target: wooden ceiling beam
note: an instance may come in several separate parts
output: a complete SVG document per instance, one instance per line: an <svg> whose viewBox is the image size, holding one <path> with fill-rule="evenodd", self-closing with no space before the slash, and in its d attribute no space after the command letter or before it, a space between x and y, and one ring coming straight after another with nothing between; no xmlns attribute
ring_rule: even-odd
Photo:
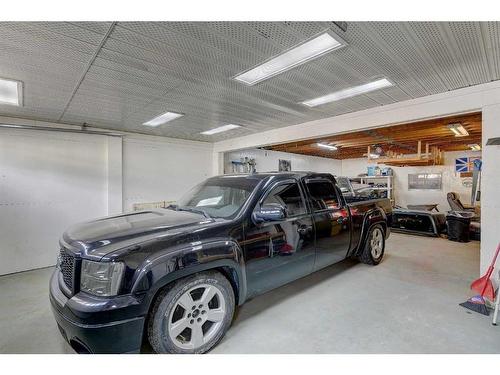
<svg viewBox="0 0 500 375"><path fill-rule="evenodd" d="M472 114L455 116L418 122L347 133L333 136L269 146L264 149L307 155L311 155L335 159L357 158L366 155L367 146L380 145L385 152L392 151L398 154L410 154L418 152L416 141L420 140L424 149L426 143L431 147L437 147L444 151L453 150L468 150L468 144L481 143L482 132L481 125L481 112ZM466 137L455 137L447 127L449 123L461 122L470 134ZM332 152L320 149L316 144L320 142L330 143L340 146L338 150Z"/></svg>
<svg viewBox="0 0 500 375"><path fill-rule="evenodd" d="M456 137L452 134L448 132L440 132L433 129L427 130L429 131L416 133L410 132L403 135L393 136L391 140L394 143L413 142L417 139L420 139L424 142L430 142L443 139L465 141L468 137ZM337 139L324 139L322 142L332 143L341 147L354 147L364 145L371 145L379 143L385 143L390 144L391 142L382 142L381 140L370 137L363 137L355 136L348 139L341 140ZM291 150L295 149L298 150L310 147L317 147L316 144L318 141L313 142L309 141L307 143L297 144L286 144L266 147L267 149L280 150ZM481 131L469 133L469 137L481 137Z"/></svg>

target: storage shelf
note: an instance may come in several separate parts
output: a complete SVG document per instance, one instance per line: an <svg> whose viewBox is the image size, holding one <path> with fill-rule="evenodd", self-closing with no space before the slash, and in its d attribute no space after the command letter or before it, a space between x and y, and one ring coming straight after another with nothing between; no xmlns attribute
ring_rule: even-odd
<svg viewBox="0 0 500 375"><path fill-rule="evenodd" d="M369 185L368 181L369 182L378 181L377 183L386 185L381 187L377 186L369 187L372 189L378 191L387 191L387 197L391 202L393 206L395 201L394 198L393 179L394 175L375 175L377 176L372 176L358 177L362 185L363 184Z"/></svg>

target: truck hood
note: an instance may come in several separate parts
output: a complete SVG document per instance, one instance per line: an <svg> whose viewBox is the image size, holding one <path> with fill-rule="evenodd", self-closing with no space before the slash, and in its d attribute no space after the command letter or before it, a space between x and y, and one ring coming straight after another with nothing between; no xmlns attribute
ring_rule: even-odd
<svg viewBox="0 0 500 375"><path fill-rule="evenodd" d="M61 245L82 255L94 258L99 258L114 251L125 247L132 246L159 236L166 237L191 232L196 228L212 224L216 220L207 218L200 214L183 211L176 211L168 209L141 211L122 215L105 217L100 219L75 225L69 228L63 235Z"/></svg>

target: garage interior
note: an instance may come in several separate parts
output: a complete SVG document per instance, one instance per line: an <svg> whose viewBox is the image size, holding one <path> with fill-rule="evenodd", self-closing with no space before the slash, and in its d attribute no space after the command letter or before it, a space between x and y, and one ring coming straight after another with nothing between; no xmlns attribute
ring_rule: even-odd
<svg viewBox="0 0 500 375"><path fill-rule="evenodd" d="M469 284L487 271L498 242L500 131L500 22L0 22L0 301L0 353L75 353L60 335L50 310L47 287L59 252L59 238L69 225L100 217L173 204L191 187L214 175L278 171L308 171L330 173L346 182L346 198L388 198L403 218L388 239L385 258L378 267L370 267L349 259L255 298L240 307L227 335L211 353L500 353L500 331L487 316L471 312L457 305L473 295ZM252 78L252 69L321 35L331 35L339 44L295 65L260 78ZM462 241L450 241L445 224L459 204L465 207L468 238ZM497 287L500 276L497 265L491 280ZM428 225L409 227L408 217ZM431 217L442 226L430 227ZM152 352L146 342L142 350Z"/></svg>

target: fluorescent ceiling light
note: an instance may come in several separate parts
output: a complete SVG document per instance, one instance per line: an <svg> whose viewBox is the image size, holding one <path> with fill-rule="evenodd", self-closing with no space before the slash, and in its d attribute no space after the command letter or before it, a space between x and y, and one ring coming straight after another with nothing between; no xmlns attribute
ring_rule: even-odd
<svg viewBox="0 0 500 375"><path fill-rule="evenodd" d="M317 143L317 146L321 148L324 148L330 150L338 150L338 147L334 145L322 143Z"/></svg>
<svg viewBox="0 0 500 375"><path fill-rule="evenodd" d="M335 49L342 47L346 44L338 37L329 31L321 34L253 68L233 78L248 85L253 85L257 83L270 78L307 62Z"/></svg>
<svg viewBox="0 0 500 375"><path fill-rule="evenodd" d="M154 118L144 123L143 124L143 125L148 126L155 127L159 126L176 119L183 116L183 114L176 113L172 112L167 112Z"/></svg>
<svg viewBox="0 0 500 375"><path fill-rule="evenodd" d="M241 127L240 125L229 124L227 125L222 126L202 132L199 134L207 135L211 135L227 131Z"/></svg>
<svg viewBox="0 0 500 375"><path fill-rule="evenodd" d="M454 133L456 137L461 137L468 136L469 134L467 130L459 123L448 124L448 129Z"/></svg>
<svg viewBox="0 0 500 375"><path fill-rule="evenodd" d="M0 78L0 104L5 104L9 105L22 106L22 82L18 81Z"/></svg>
<svg viewBox="0 0 500 375"><path fill-rule="evenodd" d="M470 144L467 146L471 148L471 150L475 151L479 151L481 150L481 146L478 144Z"/></svg>
<svg viewBox="0 0 500 375"><path fill-rule="evenodd" d="M302 102L302 104L310 107L314 107L331 102L363 94L384 88L388 87L393 86L392 82L385 78L381 79L364 84L334 92L330 94Z"/></svg>

